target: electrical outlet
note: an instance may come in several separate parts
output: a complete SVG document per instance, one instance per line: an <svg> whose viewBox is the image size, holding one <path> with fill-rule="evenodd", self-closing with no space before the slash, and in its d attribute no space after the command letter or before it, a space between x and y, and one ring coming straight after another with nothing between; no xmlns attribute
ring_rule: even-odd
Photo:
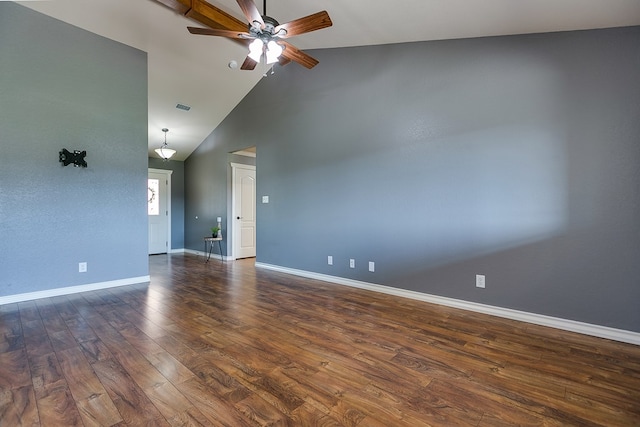
<svg viewBox="0 0 640 427"><path fill-rule="evenodd" d="M80 273L87 272L87 262L80 262L78 265L78 270Z"/></svg>
<svg viewBox="0 0 640 427"><path fill-rule="evenodd" d="M481 288L485 288L485 275L476 275L476 287Z"/></svg>
<svg viewBox="0 0 640 427"><path fill-rule="evenodd" d="M333 265L333 258L330 254L327 258L328 265Z"/></svg>
<svg viewBox="0 0 640 427"><path fill-rule="evenodd" d="M350 258L349 263L350 268L355 268L355 259L351 259Z"/></svg>
<svg viewBox="0 0 640 427"><path fill-rule="evenodd" d="M368 264L368 268L369 272L375 272L375 262L371 262L371 260Z"/></svg>

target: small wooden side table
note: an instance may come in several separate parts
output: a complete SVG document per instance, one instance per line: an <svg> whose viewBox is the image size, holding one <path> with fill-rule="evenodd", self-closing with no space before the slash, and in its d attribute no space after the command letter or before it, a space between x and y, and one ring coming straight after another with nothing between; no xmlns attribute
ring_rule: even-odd
<svg viewBox="0 0 640 427"><path fill-rule="evenodd" d="M218 237L204 237L204 241L205 253L207 253L207 258L205 262L205 263L208 262L211 256L215 242L218 242L218 246L219 248L221 261L224 261L221 244L222 239L222 235ZM207 251L207 247L208 245L208 249Z"/></svg>

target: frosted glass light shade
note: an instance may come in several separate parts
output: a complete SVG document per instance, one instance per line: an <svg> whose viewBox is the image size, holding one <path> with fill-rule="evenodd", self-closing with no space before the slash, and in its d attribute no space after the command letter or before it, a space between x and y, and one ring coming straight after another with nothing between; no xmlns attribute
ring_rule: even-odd
<svg viewBox="0 0 640 427"><path fill-rule="evenodd" d="M276 62L278 61L278 57L282 54L283 48L278 44L275 41L271 40L267 45L266 60L267 64L271 64Z"/></svg>
<svg viewBox="0 0 640 427"><path fill-rule="evenodd" d="M260 39L255 39L249 46L250 51L248 55L250 58L257 62L260 62L260 59L262 55L264 44L262 40Z"/></svg>
<svg viewBox="0 0 640 427"><path fill-rule="evenodd" d="M162 158L166 160L167 159L171 158L176 152L177 151L169 148L164 148L162 147L160 148L155 149L155 152Z"/></svg>

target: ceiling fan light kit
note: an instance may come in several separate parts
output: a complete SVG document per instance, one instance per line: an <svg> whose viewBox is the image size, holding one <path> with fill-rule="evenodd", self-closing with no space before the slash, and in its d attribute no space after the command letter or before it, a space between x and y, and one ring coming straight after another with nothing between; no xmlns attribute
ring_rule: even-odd
<svg viewBox="0 0 640 427"><path fill-rule="evenodd" d="M266 15L266 0L264 0L263 16L261 15L252 0L236 0L248 22L247 32L240 32L231 28L223 22L215 22L222 28L205 28L187 27L191 34L219 36L241 40L251 40L247 57L240 68L244 70L253 70L257 64L261 62L264 57L265 64L272 64L278 62L284 65L292 60L310 69L317 65L318 61L287 42L285 39L332 26L332 22L327 12L323 11L282 24L275 19ZM188 10L185 15L189 16Z"/></svg>

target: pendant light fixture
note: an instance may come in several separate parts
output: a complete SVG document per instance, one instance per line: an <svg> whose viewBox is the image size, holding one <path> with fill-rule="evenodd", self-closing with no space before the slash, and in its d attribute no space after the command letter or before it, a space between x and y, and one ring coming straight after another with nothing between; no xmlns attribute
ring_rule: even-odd
<svg viewBox="0 0 640 427"><path fill-rule="evenodd" d="M164 133L164 142L160 148L155 149L155 151L163 160L164 161L168 161L176 152L175 150L168 148L167 139L166 141L167 136L167 132L170 131L166 128L161 129Z"/></svg>

